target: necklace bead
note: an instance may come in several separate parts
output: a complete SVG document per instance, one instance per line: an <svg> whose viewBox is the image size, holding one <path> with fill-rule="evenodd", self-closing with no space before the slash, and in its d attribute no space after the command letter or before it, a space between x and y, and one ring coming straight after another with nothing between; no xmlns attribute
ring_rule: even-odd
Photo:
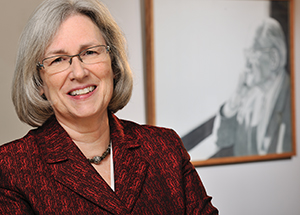
<svg viewBox="0 0 300 215"><path fill-rule="evenodd" d="M111 142L108 146L108 147L104 153L100 156L94 156L93 158L89 159L88 159L90 163L93 163L97 165L100 164L103 159L105 159L105 158L109 153L110 155L110 152Z"/></svg>

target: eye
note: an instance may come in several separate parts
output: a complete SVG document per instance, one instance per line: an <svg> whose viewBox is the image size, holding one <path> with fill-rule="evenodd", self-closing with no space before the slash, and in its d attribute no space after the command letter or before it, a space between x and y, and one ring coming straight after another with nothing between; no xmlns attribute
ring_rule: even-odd
<svg viewBox="0 0 300 215"><path fill-rule="evenodd" d="M54 56L56 57L49 58L47 64L48 62L48 66L51 66L52 65L61 63L65 61L68 61L69 57L67 56Z"/></svg>
<svg viewBox="0 0 300 215"><path fill-rule="evenodd" d="M84 56L85 54L85 56L92 55L99 55L99 53L95 50L87 50L81 54Z"/></svg>

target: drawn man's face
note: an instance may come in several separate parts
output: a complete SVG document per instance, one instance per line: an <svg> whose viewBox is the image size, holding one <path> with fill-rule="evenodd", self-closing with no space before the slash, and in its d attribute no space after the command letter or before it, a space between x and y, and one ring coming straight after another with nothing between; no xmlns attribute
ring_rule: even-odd
<svg viewBox="0 0 300 215"><path fill-rule="evenodd" d="M270 77L272 73L271 64L270 51L271 53L271 47L267 47L267 43L263 42L261 38L260 37L256 35L255 37L249 46L250 47L245 50L245 74L245 84L250 87L257 85L263 84Z"/></svg>

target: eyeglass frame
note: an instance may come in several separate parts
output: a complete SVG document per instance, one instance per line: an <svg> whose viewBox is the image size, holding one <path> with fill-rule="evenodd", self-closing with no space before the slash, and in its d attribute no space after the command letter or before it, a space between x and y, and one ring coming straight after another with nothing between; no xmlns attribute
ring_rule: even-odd
<svg viewBox="0 0 300 215"><path fill-rule="evenodd" d="M261 48L255 48L255 51L254 48L246 49L244 50L244 54L247 58L249 56L251 57L255 55L256 54L252 54L255 52L268 53L272 50L273 47L265 47Z"/></svg>
<svg viewBox="0 0 300 215"><path fill-rule="evenodd" d="M98 46L93 46L85 49L78 53L79 54L73 55L56 55L45 58L40 62L39 61L36 65L38 70L42 68L46 69L45 68L44 65L44 61L48 59L56 57L65 56L70 58L69 63L70 64L67 68L60 71L57 72L59 72L63 71L69 68L72 63L72 59L75 57L79 57L77 58L83 63L84 63L81 57L80 56L81 54L89 49L90 49L98 47L104 47L106 48L106 52L111 52L111 50L110 46L102 45L96 45ZM93 64L95 63L90 63Z"/></svg>

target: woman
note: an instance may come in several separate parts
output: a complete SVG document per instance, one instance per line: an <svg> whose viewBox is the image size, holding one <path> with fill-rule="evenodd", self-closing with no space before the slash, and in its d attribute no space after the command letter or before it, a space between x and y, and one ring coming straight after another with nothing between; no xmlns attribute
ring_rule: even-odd
<svg viewBox="0 0 300 215"><path fill-rule="evenodd" d="M189 157L180 139L174 131L168 129L137 125L133 122L120 120L113 114L126 105L130 98L132 87L132 77L125 50L125 41L120 30L106 8L96 0L49 0L43 2L31 18L22 35L18 55L13 87L13 101L20 119L30 125L38 128L31 131L23 138L4 145L0 149L0 214L217 214L217 210L211 204L197 173L189 161Z"/></svg>

